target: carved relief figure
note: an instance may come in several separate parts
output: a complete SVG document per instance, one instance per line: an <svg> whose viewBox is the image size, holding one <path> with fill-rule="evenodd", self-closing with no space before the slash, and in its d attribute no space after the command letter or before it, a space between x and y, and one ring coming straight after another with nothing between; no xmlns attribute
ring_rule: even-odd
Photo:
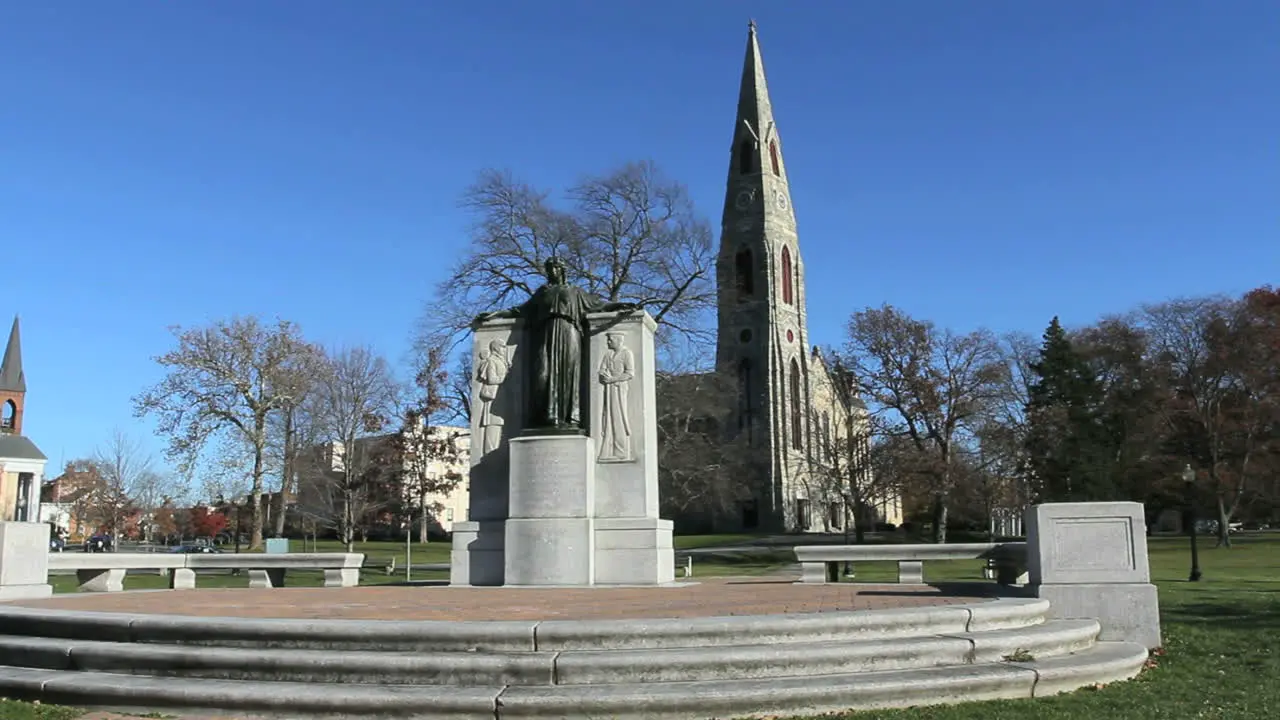
<svg viewBox="0 0 1280 720"><path fill-rule="evenodd" d="M606 302L586 291L568 284L563 263L553 256L544 265L547 281L522 305L503 311L483 313L475 320L481 322L496 317L519 318L524 321L529 351L525 353L530 385L526 394L527 411L526 424L529 430L547 430L583 433L580 413L582 360L588 313L630 311L638 307L632 303Z"/></svg>
<svg viewBox="0 0 1280 720"><path fill-rule="evenodd" d="M634 355L625 345L623 333L606 333L606 341L608 349L600 361L597 380L603 385L603 394L600 442L598 457L599 461L623 462L631 460L631 425L628 406L629 383L634 376Z"/></svg>
<svg viewBox="0 0 1280 720"><path fill-rule="evenodd" d="M495 339L489 342L488 348L481 348L476 366L475 380L478 385L477 395L480 401L478 421L482 436L482 454L486 454L496 449L500 443L504 419L494 411L493 402L497 395L498 388L506 378L510 368L510 349L501 339Z"/></svg>

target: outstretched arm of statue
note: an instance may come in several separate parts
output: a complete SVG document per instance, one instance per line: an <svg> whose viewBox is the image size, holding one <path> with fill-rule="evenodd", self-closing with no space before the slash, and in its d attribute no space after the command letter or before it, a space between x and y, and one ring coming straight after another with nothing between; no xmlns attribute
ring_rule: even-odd
<svg viewBox="0 0 1280 720"><path fill-rule="evenodd" d="M632 302L613 302L609 303L604 303L600 310L603 312L634 312L641 308L640 304Z"/></svg>
<svg viewBox="0 0 1280 720"><path fill-rule="evenodd" d="M473 320L473 324L477 324L482 323L491 319L510 318L516 318L520 317L520 306L503 310L483 312L477 315Z"/></svg>

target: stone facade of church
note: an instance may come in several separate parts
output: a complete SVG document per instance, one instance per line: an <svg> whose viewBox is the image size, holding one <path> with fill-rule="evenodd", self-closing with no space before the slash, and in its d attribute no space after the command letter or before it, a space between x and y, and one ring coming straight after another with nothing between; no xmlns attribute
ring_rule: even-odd
<svg viewBox="0 0 1280 720"><path fill-rule="evenodd" d="M810 341L806 318L806 283L796 218L781 139L770 100L755 25L751 24L732 139L717 270L719 294L717 366L738 382L738 404L728 430L745 435L748 444L760 459L753 481L755 499L744 502L739 517L727 517L716 524L726 529L804 532L841 532L852 521L848 485L831 477L848 473L849 440L866 445L867 412L854 387L839 387L832 369ZM874 517L863 521L901 523L900 498L869 498ZM868 488L871 479L864 475L858 485Z"/></svg>

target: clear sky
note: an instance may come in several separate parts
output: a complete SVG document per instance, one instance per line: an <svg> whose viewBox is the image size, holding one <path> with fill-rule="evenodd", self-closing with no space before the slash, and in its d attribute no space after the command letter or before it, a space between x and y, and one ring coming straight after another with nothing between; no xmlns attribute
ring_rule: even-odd
<svg viewBox="0 0 1280 720"><path fill-rule="evenodd" d="M945 0L762 2L753 0L285 2L0 0L0 328L20 313L29 391L25 430L50 457L50 474L121 428L162 447L131 414L130 397L159 377L152 358L169 348L168 326L199 324L242 312L287 317L325 344L370 343L397 360L442 269L463 247L469 219L456 207L459 194L483 167L507 168L529 182L556 188L630 160L650 159L688 186L701 212L718 223L748 19L756 18L800 226L813 342L838 343L850 312L886 301L950 327L1040 331L1054 313L1071 326L1170 295L1241 291L1280 278L1280 4L1272 0Z"/></svg>

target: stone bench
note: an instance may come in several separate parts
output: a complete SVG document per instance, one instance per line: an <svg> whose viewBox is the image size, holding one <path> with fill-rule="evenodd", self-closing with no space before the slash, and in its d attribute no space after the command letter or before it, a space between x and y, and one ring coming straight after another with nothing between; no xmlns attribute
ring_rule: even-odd
<svg viewBox="0 0 1280 720"><path fill-rule="evenodd" d="M323 570L325 587L351 587L359 584L359 573L364 557L361 553L294 553L272 554L248 553L236 554L194 553L90 553L86 554L50 554L48 561L49 570L70 570L75 571L81 592L122 592L125 575L131 570L158 570L169 574L170 589L195 589L196 570L249 570L250 588L283 587L287 570Z"/></svg>
<svg viewBox="0 0 1280 720"><path fill-rule="evenodd" d="M675 553L675 565L677 570L683 574L681 576L687 578L693 576L693 555L689 553Z"/></svg>
<svg viewBox="0 0 1280 720"><path fill-rule="evenodd" d="M797 561L801 564L801 582L817 584L839 581L839 566L843 563L882 561L895 561L898 565L898 582L902 584L923 584L923 565L925 561L974 559L988 561L983 575L994 575L997 582L1003 585L1015 585L1025 583L1027 570L1026 542L1003 543L928 544L894 545L842 545L796 546L794 550Z"/></svg>

